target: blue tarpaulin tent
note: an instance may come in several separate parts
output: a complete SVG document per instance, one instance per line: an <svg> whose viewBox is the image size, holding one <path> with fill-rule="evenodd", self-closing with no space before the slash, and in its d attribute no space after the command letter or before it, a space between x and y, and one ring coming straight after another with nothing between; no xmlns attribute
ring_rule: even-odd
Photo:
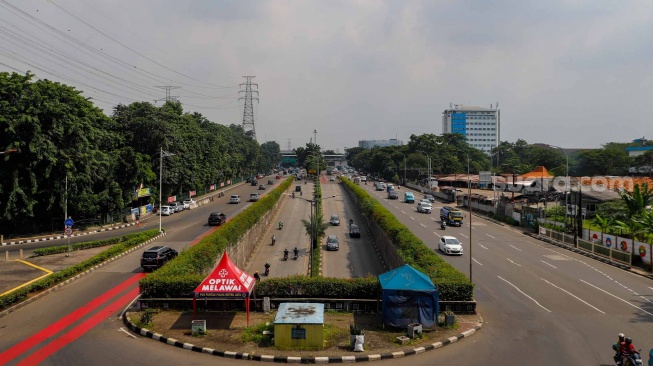
<svg viewBox="0 0 653 366"><path fill-rule="evenodd" d="M380 275L379 280L382 291L382 319L384 325L402 328L414 323L421 323L424 328L434 328L435 321L438 317L438 293L437 289L429 277L407 264Z"/></svg>

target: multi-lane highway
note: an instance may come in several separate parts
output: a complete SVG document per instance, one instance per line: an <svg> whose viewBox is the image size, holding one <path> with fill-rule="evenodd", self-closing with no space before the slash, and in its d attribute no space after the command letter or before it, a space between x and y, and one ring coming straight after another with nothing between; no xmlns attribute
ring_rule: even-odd
<svg viewBox="0 0 653 366"><path fill-rule="evenodd" d="M476 285L475 298L485 321L484 329L469 343L463 342L455 347L449 347L437 355L438 360L460 362L460 348L464 347L464 364L479 365L496 365L526 363L530 365L590 365L611 364L611 346L620 331L632 337L636 346L646 350L650 349L653 332L653 281L531 238L520 232L475 217L472 224L473 280ZM362 186L393 213L432 249L437 250L437 240L443 235L454 235L463 243L465 254L459 257L441 255L463 273L469 273L470 242L469 237L469 217L463 227L447 227L444 231L439 228L439 210L442 204L435 204L432 215L416 213L414 204L386 199L386 193L374 191L372 185ZM424 196L416 191L416 200Z"/></svg>
<svg viewBox="0 0 653 366"><path fill-rule="evenodd" d="M475 296L485 321L482 331L471 338L436 351L413 356L410 361L418 366L436 363L471 365L498 365L524 363L535 365L568 364L590 365L611 364L611 346L618 332L624 332L634 338L636 346L644 351L649 348L653 316L653 283L646 279L530 238L518 232L477 219L473 226L473 270L476 287ZM73 283L0 319L0 364L32 364L59 365L132 363L137 364L207 364L216 362L215 357L182 350L120 331L119 312L137 295L137 280L143 275L139 266L140 250L105 266ZM333 213L338 213L344 225L327 229L340 237L341 251L323 253L323 274L331 276L344 273L351 276L383 272L367 243L365 228L360 239L348 239L346 224L350 218L360 222L357 211L347 199L340 184L323 181L323 197L337 196L322 202L326 219ZM469 226L449 227L443 233L436 222L440 205L436 204L432 215L416 213L414 206L397 200L388 201L384 192L374 192L370 184L366 188L433 250L441 234L454 235L464 243L465 256L444 258L466 274L469 270ZM261 245L250 266L261 267L267 257L275 258L271 275L280 275L305 272L306 258L294 263L281 263L280 256L286 244L297 240L308 248L308 238L302 228L296 227L296 221L309 215L310 203L298 199L287 198L277 216L286 224L281 232L274 227L268 232L277 234L277 246ZM190 211L163 218L168 234L157 242L181 250L198 237L213 229L205 225L211 211L223 211L231 218L246 206L226 204L230 193L217 201ZM234 187L233 193L248 197L253 186ZM244 364L240 360L218 359L222 365ZM159 226L157 220L148 220L142 225ZM311 192L310 183L305 189L304 198Z"/></svg>

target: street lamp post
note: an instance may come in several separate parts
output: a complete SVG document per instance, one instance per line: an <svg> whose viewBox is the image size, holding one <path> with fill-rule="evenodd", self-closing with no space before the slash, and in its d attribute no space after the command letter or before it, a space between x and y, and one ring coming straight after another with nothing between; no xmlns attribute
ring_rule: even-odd
<svg viewBox="0 0 653 366"><path fill-rule="evenodd" d="M421 150L418 150L427 156L427 188L430 192L431 188L431 159L430 155L425 152Z"/></svg>
<svg viewBox="0 0 653 366"><path fill-rule="evenodd" d="M159 199L159 231L162 232L162 214L161 210L162 202L162 162L163 157L168 157L176 155L176 154L165 152L163 150L161 146L160 151L160 174L159 178L160 182Z"/></svg>
<svg viewBox="0 0 653 366"><path fill-rule="evenodd" d="M405 186L407 182L406 179L406 157L404 153L400 152L399 152L404 158L404 180L403 182Z"/></svg>
<svg viewBox="0 0 653 366"><path fill-rule="evenodd" d="M468 192L469 214L469 235L470 245L469 262L470 282L472 282L472 255L473 251L472 238L472 215L473 217L472 208L471 183L470 172L470 159L468 153L464 151L460 150L459 151L464 153L467 158L467 168Z"/></svg>
<svg viewBox="0 0 653 366"><path fill-rule="evenodd" d="M568 213L567 215L568 209L567 207L568 203L568 192L570 191L569 172L569 162L568 155L565 149L562 148L558 146L548 145L548 146L552 148L556 148L562 150L565 155L566 159L566 165L565 186L565 226L566 228L568 217Z"/></svg>

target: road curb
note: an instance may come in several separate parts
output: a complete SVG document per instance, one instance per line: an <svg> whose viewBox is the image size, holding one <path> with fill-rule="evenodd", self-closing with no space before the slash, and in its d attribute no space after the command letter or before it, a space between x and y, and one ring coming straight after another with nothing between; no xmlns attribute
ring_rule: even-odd
<svg viewBox="0 0 653 366"><path fill-rule="evenodd" d="M89 274L102 267L156 240L166 235L166 233L164 232L120 254L108 259L105 261L85 271L38 294L29 298L22 302L0 312L0 318L5 316L37 300L44 296L65 286L84 276Z"/></svg>
<svg viewBox="0 0 653 366"><path fill-rule="evenodd" d="M480 330L484 324L482 316L479 315L479 322L472 328L457 335L425 346L390 353L353 356L355 355L339 356L307 357L287 356L262 355L219 350L206 347L203 348L189 343L184 343L172 338L167 337L161 334L155 333L145 328L141 328L130 321L128 316L126 316L127 310L126 308L121 315L124 324L132 331L142 336L176 347L200 353L204 353L216 356L235 359L266 362L312 364L345 363L365 362L401 358L422 353L440 348L459 341L474 334Z"/></svg>
<svg viewBox="0 0 653 366"><path fill-rule="evenodd" d="M3 242L1 246L6 246L19 244L34 243L44 241L54 240L66 238L68 237L64 235L58 235L54 236L42 238L28 239L16 241L7 242ZM133 222L125 224L97 230L89 231L81 233L71 235L70 237L76 237L88 235L101 232L115 230L131 226L137 225L137 222Z"/></svg>

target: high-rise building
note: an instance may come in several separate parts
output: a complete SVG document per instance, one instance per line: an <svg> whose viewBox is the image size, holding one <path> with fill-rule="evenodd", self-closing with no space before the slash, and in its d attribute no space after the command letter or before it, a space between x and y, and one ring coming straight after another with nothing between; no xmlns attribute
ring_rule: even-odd
<svg viewBox="0 0 653 366"><path fill-rule="evenodd" d="M403 142L397 139L390 139L388 140L359 140L359 147L366 148L378 147L395 146L403 145Z"/></svg>
<svg viewBox="0 0 653 366"><path fill-rule="evenodd" d="M468 143L472 146L489 154L491 149L499 145L500 133L500 111L497 109L488 109L488 108L454 105L454 108L444 110L442 117L442 133L459 133L467 137Z"/></svg>

